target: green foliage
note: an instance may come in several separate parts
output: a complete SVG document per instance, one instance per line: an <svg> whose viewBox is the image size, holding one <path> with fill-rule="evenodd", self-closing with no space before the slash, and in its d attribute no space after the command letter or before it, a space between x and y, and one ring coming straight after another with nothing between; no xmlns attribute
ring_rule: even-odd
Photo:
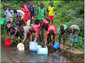
<svg viewBox="0 0 85 63"><path fill-rule="evenodd" d="M83 1L79 0L81 1L77 1L71 0L73 1L67 0L69 1L65 0L61 1L63 0L61 0L57 0L59 1L54 1L54 4L56 9L55 13L56 11L56 15L54 17L54 26L55 24L58 28L61 24L65 24L69 26L73 24L75 24L79 26L80 28L79 39L79 43L74 45L78 48L76 49L83 50L84 50L84 35L83 37L84 33L84 26L83 22L84 24L83 18L84 20L84 13L83 9L85 8L83 8L84 4ZM2 0L1 7L1 15L2 19L4 16L4 10L3 9L4 5L10 5L8 4L12 5L12 9L20 9L21 8L20 3L20 1L24 1L27 6L27 1L23 0ZM37 8L39 7L40 3L43 3L44 5L45 10L47 10L47 9L49 2L50 1L32 1L33 5L35 8L36 14L37 12ZM1 38L5 39L9 36L6 35L6 31L4 26L0 27L3 29L0 29L4 31L2 31L3 35L2 34ZM14 43L18 43L22 41L22 39L17 39L17 37L16 37L12 39ZM67 46L68 44L68 39L67 37L66 44ZM59 38L58 40L59 36L58 34L57 37L57 41L59 41ZM46 16L48 19L48 15L47 17L48 13L46 11ZM30 42L26 41L25 44L28 44ZM71 46L73 42L73 38L72 41ZM14 25L16 26L15 23Z"/></svg>

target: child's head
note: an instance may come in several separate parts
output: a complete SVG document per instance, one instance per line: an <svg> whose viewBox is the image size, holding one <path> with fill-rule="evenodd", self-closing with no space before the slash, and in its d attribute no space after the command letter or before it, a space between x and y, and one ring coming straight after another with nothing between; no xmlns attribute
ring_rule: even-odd
<svg viewBox="0 0 85 63"><path fill-rule="evenodd" d="M55 34L54 33L54 31L52 30L50 30L49 35Z"/></svg>
<svg viewBox="0 0 85 63"><path fill-rule="evenodd" d="M53 7L53 1L51 4L51 7Z"/></svg>
<svg viewBox="0 0 85 63"><path fill-rule="evenodd" d="M30 7L32 7L32 5L34 4L30 3Z"/></svg>
<svg viewBox="0 0 85 63"><path fill-rule="evenodd" d="M67 27L66 31L68 32L66 33L71 33L72 31L73 30L69 27Z"/></svg>
<svg viewBox="0 0 85 63"><path fill-rule="evenodd" d="M15 12L13 13L17 13L17 10L16 9L12 10Z"/></svg>
<svg viewBox="0 0 85 63"><path fill-rule="evenodd" d="M33 33L35 31L33 30L35 29L31 28L30 27L29 32Z"/></svg>
<svg viewBox="0 0 85 63"><path fill-rule="evenodd" d="M62 25L60 25L60 30L63 31L64 30L64 26Z"/></svg>
<svg viewBox="0 0 85 63"><path fill-rule="evenodd" d="M6 10L7 10L7 6L4 6L3 9Z"/></svg>
<svg viewBox="0 0 85 63"><path fill-rule="evenodd" d="M24 8L24 2L21 2L21 7Z"/></svg>
<svg viewBox="0 0 85 63"><path fill-rule="evenodd" d="M41 2L40 7L40 8L44 8L42 7L44 6Z"/></svg>
<svg viewBox="0 0 85 63"><path fill-rule="evenodd" d="M40 26L43 26L44 25L44 21L42 20L40 20Z"/></svg>
<svg viewBox="0 0 85 63"><path fill-rule="evenodd" d="M11 5L8 5L8 10L11 10Z"/></svg>
<svg viewBox="0 0 85 63"><path fill-rule="evenodd" d="M28 1L28 5L30 5L30 1Z"/></svg>

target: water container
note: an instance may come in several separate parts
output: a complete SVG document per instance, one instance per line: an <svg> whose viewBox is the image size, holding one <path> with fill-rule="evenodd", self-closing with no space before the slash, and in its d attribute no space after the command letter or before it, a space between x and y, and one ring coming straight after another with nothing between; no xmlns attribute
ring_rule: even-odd
<svg viewBox="0 0 85 63"><path fill-rule="evenodd" d="M5 19L3 19L5 18L1 19L1 25L4 25L5 23Z"/></svg>
<svg viewBox="0 0 85 63"><path fill-rule="evenodd" d="M35 24L39 24L39 20L35 20L34 22Z"/></svg>
<svg viewBox="0 0 85 63"><path fill-rule="evenodd" d="M15 21L16 25L19 25L19 21L15 20L17 21Z"/></svg>
<svg viewBox="0 0 85 63"><path fill-rule="evenodd" d="M17 49L20 51L23 51L25 49L24 44L20 43L17 45Z"/></svg>
<svg viewBox="0 0 85 63"><path fill-rule="evenodd" d="M32 51L37 51L37 42L29 42L29 50Z"/></svg>
<svg viewBox="0 0 85 63"><path fill-rule="evenodd" d="M39 48L43 47L41 45L37 45L37 50L38 52Z"/></svg>
<svg viewBox="0 0 85 63"><path fill-rule="evenodd" d="M74 37L74 42L77 43L79 42L79 38L78 37Z"/></svg>
<svg viewBox="0 0 85 63"><path fill-rule="evenodd" d="M5 46L8 46L9 47L12 42L13 41L9 38L5 39Z"/></svg>
<svg viewBox="0 0 85 63"><path fill-rule="evenodd" d="M53 46L56 50L60 47L60 45L57 41Z"/></svg>
<svg viewBox="0 0 85 63"><path fill-rule="evenodd" d="M48 48L47 47L43 48L42 47L38 49L40 50L37 51L37 54L48 54Z"/></svg>

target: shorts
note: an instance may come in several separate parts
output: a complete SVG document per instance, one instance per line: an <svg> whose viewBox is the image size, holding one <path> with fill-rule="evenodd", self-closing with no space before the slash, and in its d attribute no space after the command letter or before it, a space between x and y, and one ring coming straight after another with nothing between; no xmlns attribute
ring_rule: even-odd
<svg viewBox="0 0 85 63"><path fill-rule="evenodd" d="M49 20L54 20L54 16L49 16Z"/></svg>
<svg viewBox="0 0 85 63"><path fill-rule="evenodd" d="M30 20L27 21L27 26L31 25L30 24Z"/></svg>

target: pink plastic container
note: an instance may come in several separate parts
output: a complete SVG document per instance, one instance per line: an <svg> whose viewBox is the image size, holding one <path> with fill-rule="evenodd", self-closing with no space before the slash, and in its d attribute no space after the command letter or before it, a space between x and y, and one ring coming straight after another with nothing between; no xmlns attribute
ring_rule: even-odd
<svg viewBox="0 0 85 63"><path fill-rule="evenodd" d="M9 38L5 39L5 46L8 46L9 47L12 42L13 41Z"/></svg>

